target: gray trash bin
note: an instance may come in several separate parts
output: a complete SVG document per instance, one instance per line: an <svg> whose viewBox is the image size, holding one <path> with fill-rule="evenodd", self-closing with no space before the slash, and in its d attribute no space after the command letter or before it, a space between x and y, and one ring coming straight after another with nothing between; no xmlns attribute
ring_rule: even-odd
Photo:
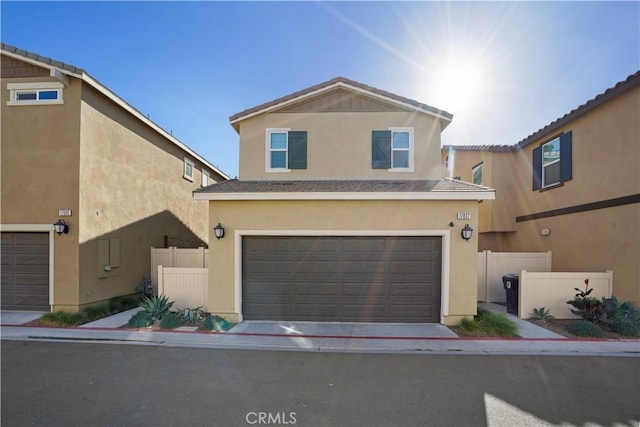
<svg viewBox="0 0 640 427"><path fill-rule="evenodd" d="M519 274L507 274L502 277L503 283L504 288L506 292L506 302L507 312L514 315L518 315Z"/></svg>

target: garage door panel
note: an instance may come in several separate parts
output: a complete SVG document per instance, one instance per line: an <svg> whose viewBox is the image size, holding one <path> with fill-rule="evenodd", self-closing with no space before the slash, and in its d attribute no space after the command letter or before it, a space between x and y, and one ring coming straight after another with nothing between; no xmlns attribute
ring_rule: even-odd
<svg viewBox="0 0 640 427"><path fill-rule="evenodd" d="M334 302L326 303L318 302L314 303L296 304L295 307L295 314L298 316L303 316L309 318L319 317L330 318L335 318L338 314L339 306Z"/></svg>
<svg viewBox="0 0 640 427"><path fill-rule="evenodd" d="M411 275L418 275L431 274L433 271L433 264L429 262L411 261L390 261L390 269L392 274Z"/></svg>
<svg viewBox="0 0 640 427"><path fill-rule="evenodd" d="M343 266L343 272L346 274L363 274L380 273L384 273L386 268L386 262L383 260L363 260L361 261L344 261Z"/></svg>
<svg viewBox="0 0 640 427"><path fill-rule="evenodd" d="M383 238L355 237L353 237L343 240L343 245L345 256L362 254L364 252L372 254L383 253L386 249L386 240Z"/></svg>
<svg viewBox="0 0 640 427"><path fill-rule="evenodd" d="M332 256L339 251L341 242L333 239L315 239L301 238L299 239L294 239L291 244L292 250L305 253L305 257L315 253L320 254L324 253ZM283 237L284 240L289 238Z"/></svg>
<svg viewBox="0 0 640 427"><path fill-rule="evenodd" d="M340 264L338 260L322 260L308 261L304 260L296 263L293 271L298 274L303 273L311 274L315 274L329 272L335 272L340 268Z"/></svg>
<svg viewBox="0 0 640 427"><path fill-rule="evenodd" d="M346 297L351 296L385 296L387 291L387 286L383 283L368 282L362 283L352 283L344 282L342 289L342 295Z"/></svg>
<svg viewBox="0 0 640 427"><path fill-rule="evenodd" d="M387 306L382 304L343 304L342 314L346 321L380 321L387 318Z"/></svg>
<svg viewBox="0 0 640 427"><path fill-rule="evenodd" d="M396 237L392 236L334 237L293 236L289 237L247 236L243 238L242 262L243 266L242 307L244 318L248 320L366 321L371 322L438 322L440 310L440 281L441 237ZM278 300L269 296L269 292L280 293L284 288L268 289L279 281L290 285L290 294ZM286 274L271 274L270 263L291 262L293 268ZM291 250L271 251L270 241L279 249L287 247ZM262 251L270 251L268 263ZM252 264L261 264L258 269ZM283 240L289 241L288 246Z"/></svg>
<svg viewBox="0 0 640 427"><path fill-rule="evenodd" d="M262 320L284 320L291 319L293 314L293 305L287 305L274 303L272 304L246 304L245 310L249 311Z"/></svg>
<svg viewBox="0 0 640 427"><path fill-rule="evenodd" d="M263 282L251 282L249 286L247 286L247 291L249 296L258 296L281 295L290 295L292 292L292 288L289 283L275 282L270 282L267 281Z"/></svg>
<svg viewBox="0 0 640 427"><path fill-rule="evenodd" d="M250 268L245 271L248 273L252 273L257 275L267 273L271 274L278 273L288 273L292 271L293 266L293 262L289 261L276 260L259 260L252 262Z"/></svg>
<svg viewBox="0 0 640 427"><path fill-rule="evenodd" d="M417 297L423 296L433 297L433 285L429 283L425 283L421 282L413 283L401 282L403 283L394 283L389 285L388 288L389 296L404 296Z"/></svg>
<svg viewBox="0 0 640 427"><path fill-rule="evenodd" d="M304 282L300 282L295 285L296 295L299 299L300 297L317 296L327 296L336 297L340 295L340 289L339 285L335 282L324 282L312 283Z"/></svg>
<svg viewBox="0 0 640 427"><path fill-rule="evenodd" d="M2 255L1 259L2 271L1 280L2 310L49 310L49 233L3 232L2 237Z"/></svg>

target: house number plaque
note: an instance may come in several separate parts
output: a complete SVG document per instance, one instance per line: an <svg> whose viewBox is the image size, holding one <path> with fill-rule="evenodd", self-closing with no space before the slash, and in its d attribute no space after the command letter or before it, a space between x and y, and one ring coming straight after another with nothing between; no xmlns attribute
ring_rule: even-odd
<svg viewBox="0 0 640 427"><path fill-rule="evenodd" d="M460 220L470 220L471 218L471 213L457 213L457 219Z"/></svg>

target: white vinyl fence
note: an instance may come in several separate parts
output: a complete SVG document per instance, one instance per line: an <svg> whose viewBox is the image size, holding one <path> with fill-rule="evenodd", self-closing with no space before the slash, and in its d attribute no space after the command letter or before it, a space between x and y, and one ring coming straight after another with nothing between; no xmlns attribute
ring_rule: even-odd
<svg viewBox="0 0 640 427"><path fill-rule="evenodd" d="M208 283L208 268L190 268L164 267L161 265L157 267L158 287L158 294L166 296L170 301L174 301L173 308L177 309L202 307L203 310L207 311Z"/></svg>
<svg viewBox="0 0 640 427"><path fill-rule="evenodd" d="M208 268L208 254L209 250L202 247L198 248L179 248L175 247L163 248L157 248L151 247L150 255L151 263L151 278L154 290L154 293L158 294L158 266L169 267L179 267Z"/></svg>
<svg viewBox="0 0 640 427"><path fill-rule="evenodd" d="M485 302L506 302L506 294L503 287L502 276L511 273L517 274L522 270L541 272L550 272L552 264L552 252L535 252L531 253L523 252L501 252L483 251L478 254L478 280L477 289L478 293L477 300Z"/></svg>
<svg viewBox="0 0 640 427"><path fill-rule="evenodd" d="M613 290L613 271L599 272L530 272L522 269L519 280L519 318L529 318L533 309L544 307L557 319L570 319L578 317L569 311L572 307L565 302L573 299L577 292L575 288L586 290L584 280L589 279L588 287L594 289L589 296L600 299L604 297L611 297Z"/></svg>

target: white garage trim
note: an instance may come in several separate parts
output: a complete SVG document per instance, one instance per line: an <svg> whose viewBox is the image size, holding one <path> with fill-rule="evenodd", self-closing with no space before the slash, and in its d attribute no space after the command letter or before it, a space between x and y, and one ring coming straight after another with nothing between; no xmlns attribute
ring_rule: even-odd
<svg viewBox="0 0 640 427"><path fill-rule="evenodd" d="M430 237L441 237L442 247L441 274L441 304L440 323L444 323L444 317L449 314L449 283L450 273L449 269L450 263L450 230L235 230L234 237L234 243L235 247L234 260L235 281L234 286L234 298L235 312L239 314L239 321L243 321L242 304L242 237L247 236L407 236Z"/></svg>
<svg viewBox="0 0 640 427"><path fill-rule="evenodd" d="M49 232L49 305L54 306L54 230L55 232L53 224L0 224L0 232Z"/></svg>

